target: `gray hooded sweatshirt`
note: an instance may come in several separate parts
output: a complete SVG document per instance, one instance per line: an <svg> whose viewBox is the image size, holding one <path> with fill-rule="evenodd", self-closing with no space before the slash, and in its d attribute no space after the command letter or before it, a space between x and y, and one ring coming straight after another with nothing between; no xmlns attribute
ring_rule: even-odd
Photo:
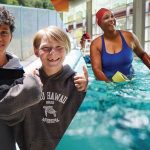
<svg viewBox="0 0 150 150"><path fill-rule="evenodd" d="M51 76L47 76L42 69L42 67L39 71L40 77L43 84L43 92L41 98L41 102L33 106L32 106L26 110L26 114L24 120L20 124L16 125L16 139L20 148L20 150L54 150L64 134L64 133L69 125L81 104L85 96L85 92L79 92L75 86L73 76L74 78L75 73L67 64L62 70L55 74Z"/></svg>

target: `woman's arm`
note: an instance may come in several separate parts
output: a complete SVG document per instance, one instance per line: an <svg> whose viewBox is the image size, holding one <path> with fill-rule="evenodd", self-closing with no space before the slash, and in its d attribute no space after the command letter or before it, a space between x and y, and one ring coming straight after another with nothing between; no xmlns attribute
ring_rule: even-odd
<svg viewBox="0 0 150 150"><path fill-rule="evenodd" d="M135 34L132 33L133 43L133 49L136 54L143 62L150 70L150 57L143 49L138 39Z"/></svg>
<svg viewBox="0 0 150 150"><path fill-rule="evenodd" d="M101 42L100 37L92 41L90 48L90 53L92 68L95 75L98 80L106 81L110 81L109 80L103 72L102 69L101 54L101 50L100 52L101 46Z"/></svg>

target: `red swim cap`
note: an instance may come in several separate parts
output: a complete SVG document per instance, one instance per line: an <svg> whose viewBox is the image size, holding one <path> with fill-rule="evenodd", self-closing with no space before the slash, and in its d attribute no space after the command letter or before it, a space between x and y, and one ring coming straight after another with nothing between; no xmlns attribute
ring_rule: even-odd
<svg viewBox="0 0 150 150"><path fill-rule="evenodd" d="M106 13L104 12L111 11L105 8L101 8L96 14L96 19L98 20L97 23L100 27L100 25L103 15Z"/></svg>

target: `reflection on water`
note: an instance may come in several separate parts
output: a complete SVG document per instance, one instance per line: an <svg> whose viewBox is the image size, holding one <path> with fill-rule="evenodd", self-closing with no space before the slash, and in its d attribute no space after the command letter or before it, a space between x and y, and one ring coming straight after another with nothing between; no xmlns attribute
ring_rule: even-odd
<svg viewBox="0 0 150 150"><path fill-rule="evenodd" d="M150 73L147 67L140 62L134 62L135 69L136 75L131 81L122 83L107 83L100 81L96 81L94 78L91 67L87 67L90 75L90 81L88 91L85 99L76 115L67 131L65 135L58 146L57 150L107 150L150 150L150 97L149 99L150 91Z"/></svg>

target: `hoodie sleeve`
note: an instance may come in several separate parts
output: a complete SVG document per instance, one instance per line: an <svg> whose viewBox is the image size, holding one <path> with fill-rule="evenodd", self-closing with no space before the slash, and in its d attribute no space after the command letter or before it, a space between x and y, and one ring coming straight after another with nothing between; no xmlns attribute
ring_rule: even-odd
<svg viewBox="0 0 150 150"><path fill-rule="evenodd" d="M18 113L26 108L27 108L39 102L40 102L40 96L42 92L42 85L41 85L39 77L35 75L29 75L24 78L22 78L23 82L22 85L20 80L15 80L17 81L13 83L13 87L12 84L9 90L8 86L6 89L5 87L3 98L1 95L0 104L0 119L5 120L15 119L16 114L18 118ZM8 92L7 93L7 94L4 93Z"/></svg>

